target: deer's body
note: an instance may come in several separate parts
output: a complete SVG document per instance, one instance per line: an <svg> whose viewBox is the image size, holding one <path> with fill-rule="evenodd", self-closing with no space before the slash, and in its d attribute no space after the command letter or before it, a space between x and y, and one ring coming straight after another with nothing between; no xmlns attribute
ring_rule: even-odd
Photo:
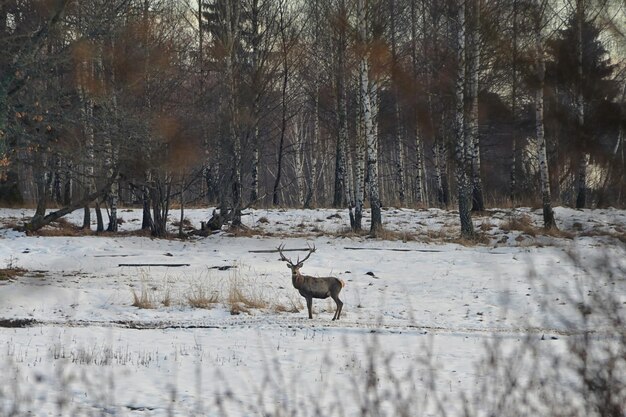
<svg viewBox="0 0 626 417"><path fill-rule="evenodd" d="M312 248L309 254L305 259L294 264L281 253L281 260L286 261L288 267L292 272L292 284L306 300L309 318L312 319L312 298L323 299L330 297L336 302L336 310L332 320L336 320L340 318L341 311L344 303L339 299L339 293L345 285L344 281L334 277L315 277L301 274L299 270L310 255L316 249Z"/></svg>

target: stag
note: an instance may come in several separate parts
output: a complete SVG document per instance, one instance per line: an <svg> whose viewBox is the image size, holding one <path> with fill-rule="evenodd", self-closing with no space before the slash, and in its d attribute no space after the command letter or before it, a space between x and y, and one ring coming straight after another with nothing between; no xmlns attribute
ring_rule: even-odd
<svg viewBox="0 0 626 417"><path fill-rule="evenodd" d="M312 298L325 299L330 297L336 302L336 310L332 320L338 320L342 311L343 303L339 298L339 294L345 285L343 280L333 277L315 277L301 274L300 270L305 262L315 250L315 246L309 248L309 252L303 260L297 260L295 264L283 254L284 245L277 248L281 257L280 260L285 261L292 274L292 284L306 300L309 318L312 319Z"/></svg>

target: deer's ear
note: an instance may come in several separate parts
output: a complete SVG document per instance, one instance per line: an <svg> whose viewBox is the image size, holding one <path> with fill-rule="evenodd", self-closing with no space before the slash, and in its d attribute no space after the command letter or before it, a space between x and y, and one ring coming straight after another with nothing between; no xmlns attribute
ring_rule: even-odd
<svg viewBox="0 0 626 417"><path fill-rule="evenodd" d="M297 264L297 266L298 268L302 268L303 266L303 262L301 262Z"/></svg>

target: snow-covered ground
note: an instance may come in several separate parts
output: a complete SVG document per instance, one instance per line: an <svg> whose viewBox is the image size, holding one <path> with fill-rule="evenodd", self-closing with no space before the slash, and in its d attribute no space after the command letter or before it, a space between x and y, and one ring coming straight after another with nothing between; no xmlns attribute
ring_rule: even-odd
<svg viewBox="0 0 626 417"><path fill-rule="evenodd" d="M477 368L488 344L498 341L508 351L516 349L529 335L547 351L559 351L579 326L592 324L599 335L609 325L601 314L575 315L581 297L592 297L594 289L584 282L587 274L574 264L572 251L586 264L606 258L625 266L626 211L619 210L576 210L557 207L556 214L563 235L555 237L537 233L541 212L529 209L495 210L473 220L486 237L484 245L457 244L457 214L440 210L389 209L383 212L385 226L397 240L372 239L347 233L347 212L334 210L250 210L243 220L254 232L240 237L222 231L205 238L153 239L133 234L141 225L140 210L121 210L121 234L61 236L53 232L31 237L7 228L0 229L0 268L20 267L26 274L0 283L0 342L4 351L0 360L0 416L13 406L38 415L60 414L173 415L258 415L262 409L298 410L296 415L315 415L314 404L325 407L321 415L358 415L365 400L358 395L371 358L378 358L387 374L377 376L377 384L388 385L401 375L401 390L428 413L437 413L433 398L420 402L414 390L433 391L432 380L436 374L438 396L458 399L459 392L472 392L487 376ZM329 300L314 300L314 320L307 319L303 300L291 285L290 272L271 250L284 243L286 249L316 247L316 251L301 269L304 274L339 277L347 283L340 296L345 303L341 320L331 321L335 303ZM15 224L32 214L31 210L0 209L0 224ZM595 285L608 286L622 306L626 301L626 281L619 277ZM196 227L210 216L210 210L186 210L186 218ZM211 299L208 309L191 307L191 299ZM134 295L152 304L152 308L133 307ZM82 224L82 211L65 217L72 224ZM511 227L514 218L531 226L522 231ZM185 264L181 266L130 266L126 264ZM287 256L303 258L307 252L285 252ZM450 400L451 410L460 404Z"/></svg>

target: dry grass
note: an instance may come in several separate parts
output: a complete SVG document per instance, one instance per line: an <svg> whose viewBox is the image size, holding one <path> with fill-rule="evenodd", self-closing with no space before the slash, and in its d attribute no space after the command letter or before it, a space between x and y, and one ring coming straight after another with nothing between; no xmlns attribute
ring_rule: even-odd
<svg viewBox="0 0 626 417"><path fill-rule="evenodd" d="M364 229L363 229L359 231L355 231L351 228L349 227L345 227L333 232L329 232L329 234L335 237L350 238L361 237L366 236L368 235L368 231ZM319 229L318 229L321 233L323 231Z"/></svg>
<svg viewBox="0 0 626 417"><path fill-rule="evenodd" d="M270 303L263 290L264 286L259 283L244 279L239 274L235 273L229 278L228 292L226 301L230 312L234 315L242 313L247 313L252 309L265 309L269 307Z"/></svg>
<svg viewBox="0 0 626 417"><path fill-rule="evenodd" d="M458 236L448 240L449 242L458 244L463 246L470 247L480 245L486 245L490 243L490 238L485 233L475 232L473 238L468 238L456 235Z"/></svg>
<svg viewBox="0 0 626 417"><path fill-rule="evenodd" d="M286 303L277 302L272 306L273 311L279 313L281 312L296 313L300 312L304 307L301 297L290 296Z"/></svg>
<svg viewBox="0 0 626 417"><path fill-rule="evenodd" d="M192 284L188 292L185 297L187 302L190 306L194 308L209 309L213 307L219 300L219 296L213 291L205 285L201 283Z"/></svg>
<svg viewBox="0 0 626 417"><path fill-rule="evenodd" d="M83 229L71 223L65 219L61 218L38 230L33 232L28 232L29 235L34 235L50 237L81 236L88 235L92 234L92 231L88 229Z"/></svg>
<svg viewBox="0 0 626 417"><path fill-rule="evenodd" d="M148 289L143 285L141 289L138 294L134 289L132 290L133 300L132 306L143 309L152 309L156 308L156 304L154 298L150 293Z"/></svg>
<svg viewBox="0 0 626 417"><path fill-rule="evenodd" d="M161 304L166 307L170 307L172 304L172 298L171 293L169 289L167 289L164 294L162 299L161 300Z"/></svg>
<svg viewBox="0 0 626 417"><path fill-rule="evenodd" d="M483 220L480 225L479 228L481 231L482 232L488 232L495 227L497 226L488 220Z"/></svg>
<svg viewBox="0 0 626 417"><path fill-rule="evenodd" d="M22 268L16 267L10 267L6 268L0 268L0 281L5 281L12 280L23 275L28 272L27 270Z"/></svg>
<svg viewBox="0 0 626 417"><path fill-rule="evenodd" d="M532 223L530 216L526 215L521 215L519 216L512 216L506 221L501 224L500 229L503 231L508 232L513 230L520 231L534 237L538 234L538 230Z"/></svg>
<svg viewBox="0 0 626 417"><path fill-rule="evenodd" d="M383 228L377 232L376 237L381 240L400 241L404 242L413 241L417 240L416 236L414 233L407 231L395 231Z"/></svg>
<svg viewBox="0 0 626 417"><path fill-rule="evenodd" d="M270 235L262 230L242 225L239 226L234 226L229 227L228 232L228 236L237 237L246 237L261 236L265 236Z"/></svg>
<svg viewBox="0 0 626 417"><path fill-rule="evenodd" d="M188 218L184 218L182 224L184 229L193 229L193 226L191 222ZM170 223L175 227L179 227L181 223L179 220L177 220Z"/></svg>

